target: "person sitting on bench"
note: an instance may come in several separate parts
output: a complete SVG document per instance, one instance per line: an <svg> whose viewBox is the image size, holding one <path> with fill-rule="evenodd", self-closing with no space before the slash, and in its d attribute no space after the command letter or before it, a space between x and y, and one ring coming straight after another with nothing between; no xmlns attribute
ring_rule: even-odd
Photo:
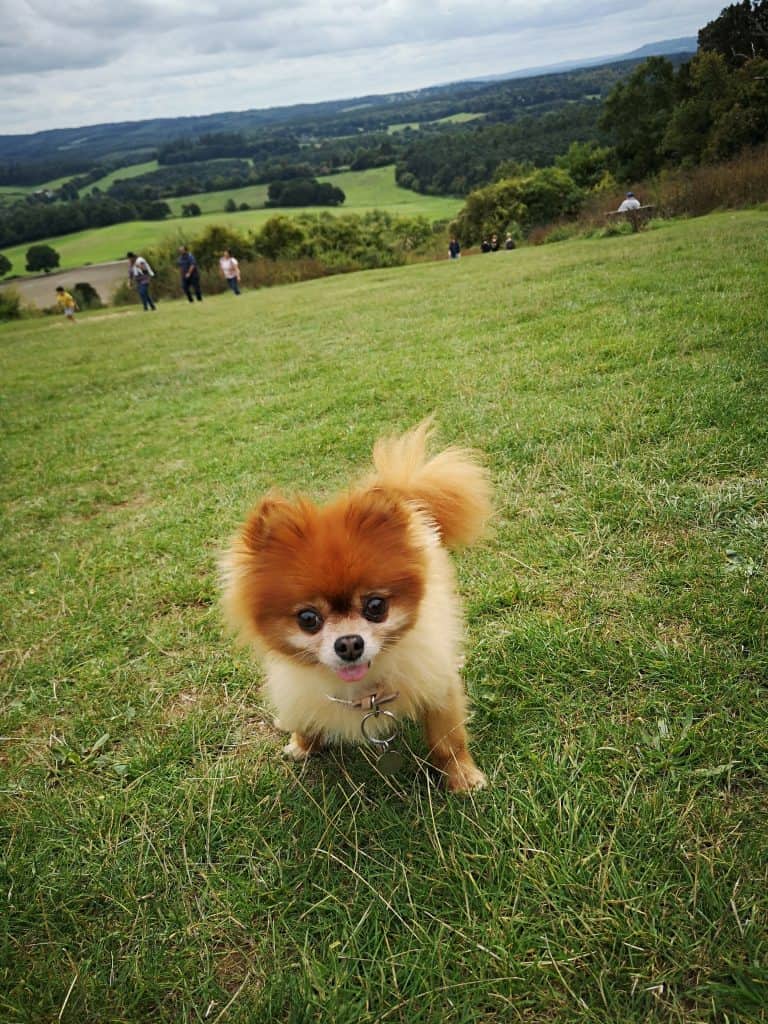
<svg viewBox="0 0 768 1024"><path fill-rule="evenodd" d="M641 204L632 191L626 193L626 197L619 206L618 212L626 212L639 209Z"/></svg>

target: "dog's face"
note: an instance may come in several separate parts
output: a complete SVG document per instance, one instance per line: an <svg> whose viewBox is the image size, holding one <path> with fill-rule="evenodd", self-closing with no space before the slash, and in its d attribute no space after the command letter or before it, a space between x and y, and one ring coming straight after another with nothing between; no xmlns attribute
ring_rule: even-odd
<svg viewBox="0 0 768 1024"><path fill-rule="evenodd" d="M267 499L252 514L241 537L248 552L246 605L254 627L267 647L306 664L322 664L350 684L362 680L374 659L413 626L424 591L425 554L412 537L409 510L395 499L372 490L348 496L320 509L305 500L294 504L279 498Z"/></svg>

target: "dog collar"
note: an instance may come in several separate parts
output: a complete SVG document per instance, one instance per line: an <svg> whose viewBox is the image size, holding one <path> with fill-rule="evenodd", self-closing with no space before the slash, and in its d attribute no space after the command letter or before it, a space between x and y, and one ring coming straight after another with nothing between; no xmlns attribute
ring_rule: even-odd
<svg viewBox="0 0 768 1024"><path fill-rule="evenodd" d="M355 701L341 699L328 695L330 701L366 711L376 713L377 709L385 704L390 703L399 697L399 692L381 694L374 692L363 697Z"/></svg>
<svg viewBox="0 0 768 1024"><path fill-rule="evenodd" d="M364 711L360 724L361 733L365 741L379 753L375 767L385 776L396 773L404 765L403 757L395 750L389 748L398 735L398 724L396 716L387 710L382 710L381 706L397 699L399 692L381 694L377 693L369 694L355 701L351 701L328 696L331 701ZM388 719L393 731L385 738L368 732L367 725L370 719L375 719L381 716Z"/></svg>

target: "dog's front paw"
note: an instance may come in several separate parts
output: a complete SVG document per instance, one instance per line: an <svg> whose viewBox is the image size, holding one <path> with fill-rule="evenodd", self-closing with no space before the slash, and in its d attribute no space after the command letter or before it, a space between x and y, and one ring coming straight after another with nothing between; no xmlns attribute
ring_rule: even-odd
<svg viewBox="0 0 768 1024"><path fill-rule="evenodd" d="M283 754L296 762L300 762L305 760L317 749L322 745L322 738L319 736L307 736L298 732L294 732L291 736L290 740L283 748Z"/></svg>
<svg viewBox="0 0 768 1024"><path fill-rule="evenodd" d="M306 749L300 744L292 740L282 748L282 753L287 757L297 762L306 760L311 755L311 750Z"/></svg>
<svg viewBox="0 0 768 1024"><path fill-rule="evenodd" d="M448 791L456 793L476 791L487 787L488 781L483 772L473 764L455 764L446 769L446 786Z"/></svg>

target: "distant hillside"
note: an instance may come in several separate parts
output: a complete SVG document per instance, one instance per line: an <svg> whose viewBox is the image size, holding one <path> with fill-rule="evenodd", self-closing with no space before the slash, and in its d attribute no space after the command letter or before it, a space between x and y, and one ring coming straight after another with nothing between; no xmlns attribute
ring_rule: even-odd
<svg viewBox="0 0 768 1024"><path fill-rule="evenodd" d="M299 135L322 137L386 129L390 122L437 119L462 111L464 105L495 82L558 75L585 68L626 64L623 73L627 73L636 62L652 54L683 54L696 51L696 39L691 37L654 43L622 56L569 62L542 68L532 68L482 78L408 91L278 107L225 112L202 116L162 118L51 130L23 135L0 135L0 164L54 162L65 166L61 173L76 173L98 161L110 161L116 166L151 158L156 148L172 138L189 137L207 133L238 132L249 134L284 129Z"/></svg>
<svg viewBox="0 0 768 1024"><path fill-rule="evenodd" d="M624 61L643 60L652 56L675 56L695 53L697 49L697 37L680 37L672 39L646 44L632 51L617 55L605 55L594 58L562 62L556 64L525 68L502 74L483 76L471 80L487 82L524 78L536 75L552 74Z"/></svg>

